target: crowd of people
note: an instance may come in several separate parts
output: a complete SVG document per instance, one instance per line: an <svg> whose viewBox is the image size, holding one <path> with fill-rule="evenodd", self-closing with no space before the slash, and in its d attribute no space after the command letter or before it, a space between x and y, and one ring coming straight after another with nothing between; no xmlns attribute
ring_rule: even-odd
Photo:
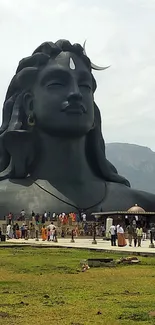
<svg viewBox="0 0 155 325"><path fill-rule="evenodd" d="M94 231L94 225L86 222L82 224L81 229L76 223L74 228L72 226L72 232L70 228L64 228L58 227L52 222L46 225L44 223L40 224L36 220L35 223L31 222L27 226L24 222L20 227L18 221L14 224L8 224L7 226L6 233L7 239L13 238L16 239L22 238L20 239L38 239L40 236L43 241L47 240L48 241L57 241L57 234L62 237L66 237L66 235L71 235L73 230L73 235L77 237L82 234L86 236L92 236ZM116 247L116 243L119 247L123 247L127 245L126 234L127 234L129 246L131 247L132 245L140 247L141 245L141 241L146 239L146 234L145 230L139 225L141 224L135 226L131 223L126 227L125 232L122 225L118 224L117 226L113 224L110 227L109 232L111 236L111 245ZM95 228L96 235L105 238L106 236L106 230L103 224L99 225L98 223Z"/></svg>
<svg viewBox="0 0 155 325"><path fill-rule="evenodd" d="M92 224L87 221L87 215L84 213L79 214L74 212L70 212L69 214L63 213L58 214L45 211L43 214L35 213L32 209L32 212L30 216L27 215L23 208L19 214L15 216L11 211L5 218L7 225L6 233L7 239L12 238L17 239L21 238L26 239L30 238L33 239L41 236L42 240L53 240L53 238L57 237L57 231L60 237L64 237L71 234L72 230L74 230L74 236L78 237L79 235L92 236L93 230ZM102 236L103 227L97 227L97 233ZM54 221L58 228L52 229L50 228ZM52 222L48 228L47 224L48 222Z"/></svg>
<svg viewBox="0 0 155 325"><path fill-rule="evenodd" d="M20 226L19 227L19 223L16 222L15 224L8 224L6 228L6 233L7 239L13 239L11 238L18 239L22 239L35 238L35 226L31 223L29 228L28 225L24 223Z"/></svg>
<svg viewBox="0 0 155 325"><path fill-rule="evenodd" d="M15 225L8 224L6 230L6 235L8 240L13 238L16 239L34 239L36 238L37 240L41 235L41 238L44 242L45 240L52 241L56 241L57 237L57 233L56 226L55 226L52 221L48 226L45 226L44 224L40 227L39 227L31 222L30 223L28 227L28 225L24 223L23 223L20 227L18 223L13 224Z"/></svg>
<svg viewBox="0 0 155 325"><path fill-rule="evenodd" d="M72 212L68 214L64 213L57 214L55 213L51 213L46 211L42 214L36 213L32 210L31 216L27 216L24 209L22 209L19 216L15 217L11 211L8 215L6 219L7 220L6 237L8 239L12 238L17 239L36 239L40 238L44 241L57 241L57 236L64 237L73 235L77 237L81 235L86 236L93 236L95 230L95 235L103 238L108 238L107 234L107 230L104 223L95 223L95 229L94 226L94 222L89 222L87 219L87 215L84 213L79 216L79 214ZM138 245L139 248L141 245L141 241L146 239L146 229L139 223L134 220L127 225L125 223L119 224L113 223L110 227L109 232L111 240L111 245L114 246L118 245L119 247L123 247L127 245L127 240L130 247L133 245L135 247ZM0 230L0 236L2 233L1 228Z"/></svg>
<svg viewBox="0 0 155 325"><path fill-rule="evenodd" d="M9 214L5 217L4 215L4 219L7 219L8 223L8 224L12 224L15 221L25 221L25 219L31 219L37 223L45 224L47 221L53 221L53 220L61 222L59 223L65 225L69 223L69 221L78 223L82 221L82 222L86 222L87 216L85 213L81 213L81 215L78 215L80 214L73 212L68 213L70 214L63 213L65 212L58 214L45 211L44 212L43 214L35 213L32 209L31 215L26 215L26 213L24 209L23 208L19 214L20 215L15 215L11 212L9 212Z"/></svg>
<svg viewBox="0 0 155 325"><path fill-rule="evenodd" d="M93 224L91 223L86 223L88 222L78 224L76 223L74 224L70 227L63 224L58 227L58 224L56 227L56 221L55 224L51 221L51 223L45 223L32 222L29 222L29 224L24 223L23 221L21 225L18 225L21 223L17 222L13 224L7 224L6 231L7 240L8 239L13 239L11 238L18 239L33 239L41 237L43 241L48 240L48 241L55 240L56 240L57 236L58 235L63 238L67 236L71 236L73 230L73 234L76 238L81 235L84 236L92 236L94 231ZM96 228L96 232L97 236L104 237L105 235L105 229L103 225L98 225Z"/></svg>
<svg viewBox="0 0 155 325"><path fill-rule="evenodd" d="M127 234L129 246L131 247L133 243L135 248L138 245L139 248L141 245L141 241L146 239L146 230L144 226L142 229L140 222L139 224L131 223L126 227L125 232L123 226L119 224L117 226L113 224L110 227L109 232L111 235L111 246L116 246L116 239L119 247L123 247L127 245L127 241L125 237L125 234Z"/></svg>

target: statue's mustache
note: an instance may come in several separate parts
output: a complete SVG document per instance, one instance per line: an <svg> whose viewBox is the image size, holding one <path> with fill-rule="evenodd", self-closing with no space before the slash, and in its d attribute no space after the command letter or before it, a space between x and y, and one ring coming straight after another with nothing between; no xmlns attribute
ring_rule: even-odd
<svg viewBox="0 0 155 325"><path fill-rule="evenodd" d="M77 111L78 110L82 112L82 113L86 113L87 111L87 110L84 104L82 103L80 102L82 101L73 100L75 101L68 102L70 101L65 101L62 105L61 111L63 112L67 111L65 112L70 111L75 111L73 110Z"/></svg>

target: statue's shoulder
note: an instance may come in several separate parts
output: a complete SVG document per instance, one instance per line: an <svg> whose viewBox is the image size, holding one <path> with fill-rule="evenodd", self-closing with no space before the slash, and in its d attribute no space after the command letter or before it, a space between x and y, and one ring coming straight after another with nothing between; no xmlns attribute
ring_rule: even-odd
<svg viewBox="0 0 155 325"><path fill-rule="evenodd" d="M39 191L37 191L33 182L29 179L8 179L0 181L0 211L1 215L5 215L10 211L14 212L13 213L13 214L18 215L23 208L29 213L34 209L36 208L36 210L40 212L42 201L41 203L41 199L39 195ZM44 209L45 211L45 207L43 207Z"/></svg>
<svg viewBox="0 0 155 325"><path fill-rule="evenodd" d="M113 202L113 203L119 211L120 210L127 210L131 207L137 204L143 208L147 211L155 211L155 194L150 193L143 191L133 189L122 184L109 182L107 184L108 200L109 202L111 198Z"/></svg>
<svg viewBox="0 0 155 325"><path fill-rule="evenodd" d="M7 192L12 190L13 183L8 179L3 179L5 180L1 180L0 183L0 195L1 193L0 198L1 199L2 192L3 193L7 194Z"/></svg>
<svg viewBox="0 0 155 325"><path fill-rule="evenodd" d="M16 191L16 190L18 191L26 186L27 187L31 186L34 183L28 179L17 179L19 180L13 179L5 179L0 181L0 192L12 191Z"/></svg>
<svg viewBox="0 0 155 325"><path fill-rule="evenodd" d="M22 197L28 193L28 191L33 187L32 182L26 179L20 180L14 180L6 179L0 181L0 202L1 206L8 206L10 201L10 205L14 202L20 200L21 198Z"/></svg>
<svg viewBox="0 0 155 325"><path fill-rule="evenodd" d="M24 179L7 179L0 182L0 215L6 215L7 211L12 211L16 215L18 215L20 211L24 208L27 214L30 214L32 210L39 212L37 213L42 213L46 210L51 211L61 211L70 212L70 206L60 201L57 197L65 201L72 202L57 190L48 182L44 180L38 180L34 182L31 178L26 178Z"/></svg>
<svg viewBox="0 0 155 325"><path fill-rule="evenodd" d="M137 198L138 203L137 201L136 203L141 206L147 211L151 212L155 211L155 194L143 191L138 190L134 190L130 189L136 194L134 194Z"/></svg>
<svg viewBox="0 0 155 325"><path fill-rule="evenodd" d="M9 183L9 179L3 179L5 180L0 180L0 190L5 191L5 190Z"/></svg>

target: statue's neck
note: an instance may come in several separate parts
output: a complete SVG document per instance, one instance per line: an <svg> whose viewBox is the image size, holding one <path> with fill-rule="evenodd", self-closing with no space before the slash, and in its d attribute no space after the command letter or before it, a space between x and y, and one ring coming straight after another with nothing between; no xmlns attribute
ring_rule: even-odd
<svg viewBox="0 0 155 325"><path fill-rule="evenodd" d="M52 181L57 183L65 181L66 182L74 182L76 181L80 183L90 179L93 175L91 170L87 161L86 152L86 137L76 138L60 138L47 135L48 134L40 133L40 149L38 157L38 162L36 167L32 175L33 179L45 179L52 182Z"/></svg>

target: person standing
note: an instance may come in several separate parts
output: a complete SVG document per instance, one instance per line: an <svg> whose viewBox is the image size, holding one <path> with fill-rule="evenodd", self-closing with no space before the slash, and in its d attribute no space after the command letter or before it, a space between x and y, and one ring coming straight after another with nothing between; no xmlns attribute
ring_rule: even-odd
<svg viewBox="0 0 155 325"><path fill-rule="evenodd" d="M35 221L35 213L32 209L31 217L32 215L32 221Z"/></svg>
<svg viewBox="0 0 155 325"><path fill-rule="evenodd" d="M139 226L141 225L139 225L136 230L138 243L138 247L142 246L141 245L141 243L143 231L142 227Z"/></svg>
<svg viewBox="0 0 155 325"><path fill-rule="evenodd" d="M50 236L49 240L52 241L53 241L53 231L55 227L52 221L51 223L48 227L48 228L50 231Z"/></svg>
<svg viewBox="0 0 155 325"><path fill-rule="evenodd" d="M127 226L128 236L129 245L131 248L132 244L132 240L134 237L134 228L132 224L130 223L131 224Z"/></svg>
<svg viewBox="0 0 155 325"><path fill-rule="evenodd" d="M135 229L137 225L137 223L135 219L134 219L133 218L132 224Z"/></svg>
<svg viewBox="0 0 155 325"><path fill-rule="evenodd" d="M82 217L81 215L82 219L82 222L85 223L86 221L86 213L82 213Z"/></svg>
<svg viewBox="0 0 155 325"><path fill-rule="evenodd" d="M47 211L44 212L45 222L47 221L47 215L48 217L47 212Z"/></svg>
<svg viewBox="0 0 155 325"><path fill-rule="evenodd" d="M124 231L123 227L120 225L118 226L117 227L117 231L118 245L119 247L123 247L127 245L125 238Z"/></svg>
<svg viewBox="0 0 155 325"><path fill-rule="evenodd" d="M105 235L105 227L103 223L101 226L101 235L104 239ZM116 231L115 233L116 236ZM116 230L116 226L115 229Z"/></svg>
<svg viewBox="0 0 155 325"><path fill-rule="evenodd" d="M47 240L47 230L45 226L46 225L43 225L41 230L41 234L42 240L43 241Z"/></svg>
<svg viewBox="0 0 155 325"><path fill-rule="evenodd" d="M56 213L55 212L52 214L50 214L50 221L55 220L56 220Z"/></svg>
<svg viewBox="0 0 155 325"><path fill-rule="evenodd" d="M16 239L19 239L21 234L20 230L19 229L19 224L17 222L15 226L16 232Z"/></svg>
<svg viewBox="0 0 155 325"><path fill-rule="evenodd" d="M51 220L51 212L49 211L47 215L47 218L50 222Z"/></svg>
<svg viewBox="0 0 155 325"><path fill-rule="evenodd" d="M111 235L111 246L116 246L116 226L115 225L111 225L109 231Z"/></svg>
<svg viewBox="0 0 155 325"><path fill-rule="evenodd" d="M46 220L45 218L45 214L42 214L42 218L41 221L42 225L45 224Z"/></svg>
<svg viewBox="0 0 155 325"><path fill-rule="evenodd" d="M35 227L33 223L31 221L29 229L30 233L30 239L34 239L35 237Z"/></svg>
<svg viewBox="0 0 155 325"><path fill-rule="evenodd" d="M12 223L13 218L13 214L10 212L8 216L8 224L11 225Z"/></svg>
<svg viewBox="0 0 155 325"><path fill-rule="evenodd" d="M35 221L37 226L38 225L40 220L40 216L38 212L35 216Z"/></svg>
<svg viewBox="0 0 155 325"><path fill-rule="evenodd" d="M83 227L84 235L86 236L88 233L88 226L87 222L86 222Z"/></svg>
<svg viewBox="0 0 155 325"><path fill-rule="evenodd" d="M25 219L25 210L23 208L20 213L21 217L21 221L24 221Z"/></svg>
<svg viewBox="0 0 155 325"><path fill-rule="evenodd" d="M13 227L13 238L16 239L16 224L14 224Z"/></svg>
<svg viewBox="0 0 155 325"><path fill-rule="evenodd" d="M23 223L21 227L21 239L25 239L25 224Z"/></svg>
<svg viewBox="0 0 155 325"><path fill-rule="evenodd" d="M147 231L146 226L144 226L143 229L142 240L145 241L147 236L146 237Z"/></svg>
<svg viewBox="0 0 155 325"><path fill-rule="evenodd" d="M56 242L57 242L57 231L55 227L53 229L53 241Z"/></svg>
<svg viewBox="0 0 155 325"><path fill-rule="evenodd" d="M50 237L51 233L49 226L47 229L47 240L50 241Z"/></svg>
<svg viewBox="0 0 155 325"><path fill-rule="evenodd" d="M29 238L29 230L28 225L25 225L25 239L28 240Z"/></svg>
<svg viewBox="0 0 155 325"><path fill-rule="evenodd" d="M79 234L79 230L77 225L76 224L75 230L75 234L76 238L77 238Z"/></svg>
<svg viewBox="0 0 155 325"><path fill-rule="evenodd" d="M7 239L10 240L8 239L12 238L12 236L11 225L9 224L8 223L6 231Z"/></svg>

